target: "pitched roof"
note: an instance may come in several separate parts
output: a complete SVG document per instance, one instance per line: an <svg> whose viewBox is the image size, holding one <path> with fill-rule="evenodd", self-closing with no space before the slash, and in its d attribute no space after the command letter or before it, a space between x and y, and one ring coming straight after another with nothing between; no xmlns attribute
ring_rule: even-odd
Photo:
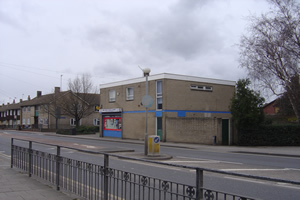
<svg viewBox="0 0 300 200"><path fill-rule="evenodd" d="M25 101L22 102L21 107L28 106L40 105L45 104L49 104L55 97L56 94L58 98L59 97L69 92L70 91L63 91L65 92L54 93L48 94L33 98L33 99Z"/></svg>

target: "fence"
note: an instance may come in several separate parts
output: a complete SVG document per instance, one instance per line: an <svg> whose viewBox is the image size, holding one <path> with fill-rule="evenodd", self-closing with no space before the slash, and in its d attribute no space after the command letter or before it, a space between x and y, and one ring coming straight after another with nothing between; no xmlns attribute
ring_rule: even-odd
<svg viewBox="0 0 300 200"><path fill-rule="evenodd" d="M300 182L295 182L291 181L252 176L227 172L216 170L192 167L158 162L108 154L103 154L104 158L103 165L98 165L61 156L61 148L74 149L80 151L80 149L60 146L56 146L56 154L39 151L32 148L33 143L48 145L50 144L11 138L11 167L16 167L29 173L29 177L34 176L40 178L49 182L56 186L57 190L63 189L86 199L93 200L137 199L150 200L172 199L181 200L216 200L221 199L244 200L252 200L253 198L217 191L203 187L203 172L205 171L230 175L261 179L265 180L281 182L292 183L300 185ZM134 160L138 160L144 162L149 162L162 165L167 165L175 167L193 169L195 170L196 183L190 185L164 180L111 168L109 166L109 156L114 156ZM19 146L14 144L14 140L18 140L28 142L28 147Z"/></svg>

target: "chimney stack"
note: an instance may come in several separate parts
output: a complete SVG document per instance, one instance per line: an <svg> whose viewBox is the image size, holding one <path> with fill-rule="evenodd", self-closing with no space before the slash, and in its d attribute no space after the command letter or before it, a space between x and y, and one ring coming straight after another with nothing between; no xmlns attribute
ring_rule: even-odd
<svg viewBox="0 0 300 200"><path fill-rule="evenodd" d="M60 87L55 87L55 94L59 93L60 91Z"/></svg>
<svg viewBox="0 0 300 200"><path fill-rule="evenodd" d="M29 94L27 100L30 100L30 96Z"/></svg>
<svg viewBox="0 0 300 200"><path fill-rule="evenodd" d="M37 91L37 97L41 97L42 95L42 91Z"/></svg>

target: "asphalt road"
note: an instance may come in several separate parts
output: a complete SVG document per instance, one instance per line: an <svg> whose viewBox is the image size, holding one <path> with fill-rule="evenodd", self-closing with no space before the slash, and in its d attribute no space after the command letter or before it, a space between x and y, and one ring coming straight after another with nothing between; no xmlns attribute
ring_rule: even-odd
<svg viewBox="0 0 300 200"><path fill-rule="evenodd" d="M161 162L183 165L228 171L284 179L300 181L300 158L294 157L273 156L263 155L256 155L240 153L231 153L225 152L183 148L169 147L161 147L161 151L165 154L172 155L173 159ZM300 199L300 186L295 185L264 181L211 173L204 173L204 187L227 192L253 197L260 199ZM110 167L138 174L143 174L149 176L171 181L192 185L195 183L195 171L190 169L179 168L136 161L125 160L111 157L110 162ZM143 152L143 145L118 142L110 142L95 140L87 140L72 138L50 136L46 136L39 133L7 131L4 133L0 133L0 153L10 155L10 137L15 136L20 136L32 138L36 138L59 143L71 144L77 148L91 148L95 149L112 148L119 148L133 150L136 152ZM103 156L98 154L88 154L68 149L62 149L62 155L71 158L97 164L103 165ZM54 147L34 144L33 148L42 149L47 152L56 153L56 148ZM29 144L23 143L24 147ZM126 155L131 153L122 153Z"/></svg>

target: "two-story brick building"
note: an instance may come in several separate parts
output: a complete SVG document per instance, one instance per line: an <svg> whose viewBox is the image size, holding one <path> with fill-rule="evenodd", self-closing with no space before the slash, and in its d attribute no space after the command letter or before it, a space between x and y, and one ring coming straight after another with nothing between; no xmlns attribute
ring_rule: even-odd
<svg viewBox="0 0 300 200"><path fill-rule="evenodd" d="M15 99L12 104L9 104L0 106L0 127L5 128L16 128L22 123L20 122L21 116L20 107L20 103L15 103Z"/></svg>
<svg viewBox="0 0 300 200"><path fill-rule="evenodd" d="M43 95L41 91L37 91L37 96L32 99L28 98L28 99L24 101L20 100L20 103L3 105L0 108L0 126L3 128L7 128L18 129L19 127L23 129L46 129L50 130L61 129L67 129L75 127L75 119L69 114L65 113L59 109L61 103L65 101L65 96L75 96L75 98L79 99L78 102L82 102L84 104L90 104L88 114L82 116L79 124L87 126L99 126L99 103L100 99L99 94L84 94L92 97L89 102L84 101L80 93L76 95L69 91L60 91L60 87L55 87L54 93Z"/></svg>
<svg viewBox="0 0 300 200"><path fill-rule="evenodd" d="M217 144L228 144L233 141L233 137L231 133L230 122L231 115L229 109L230 102L235 90L235 81L221 80L164 73L148 76L149 94L153 99L153 105L147 110L148 132L149 135L159 135L162 141L175 142L185 142L207 144L212 144L212 139L215 135ZM104 137L114 137L143 140L145 132L145 108L142 104L142 99L145 94L145 77L110 83L100 85L100 112L101 116L100 125L100 135Z"/></svg>

